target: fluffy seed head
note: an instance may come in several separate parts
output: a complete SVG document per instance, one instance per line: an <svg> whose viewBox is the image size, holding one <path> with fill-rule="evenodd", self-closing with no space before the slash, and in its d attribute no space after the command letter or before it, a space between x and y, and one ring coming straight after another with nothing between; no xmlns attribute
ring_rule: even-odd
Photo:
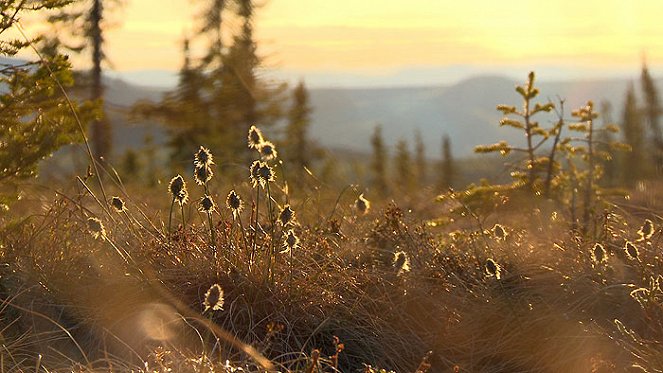
<svg viewBox="0 0 663 373"><path fill-rule="evenodd" d="M607 262L608 258L607 253L602 244L598 243L596 243L592 249L590 254L591 256L592 262L596 264L601 264Z"/></svg>
<svg viewBox="0 0 663 373"><path fill-rule="evenodd" d="M653 223L650 219L646 219L642 227L637 232L640 236L640 240L646 240L650 239L653 235L655 230L653 224Z"/></svg>
<svg viewBox="0 0 663 373"><path fill-rule="evenodd" d="M290 229L287 233L284 242L283 247L284 245L284 250L280 252L284 253L288 252L299 247L300 240L299 239L296 235L293 229Z"/></svg>
<svg viewBox="0 0 663 373"><path fill-rule="evenodd" d="M215 204L211 197L209 195L205 195L200 201L200 205L199 210L202 212L211 213L215 208Z"/></svg>
<svg viewBox="0 0 663 373"><path fill-rule="evenodd" d="M233 212L233 216L235 216L241 212L243 205L241 198L236 193L234 190L231 190L228 195L226 199L226 206Z"/></svg>
<svg viewBox="0 0 663 373"><path fill-rule="evenodd" d="M260 169L262 166L263 162L256 160L251 164L250 169L250 177L252 184L254 188L258 185L260 184Z"/></svg>
<svg viewBox="0 0 663 373"><path fill-rule="evenodd" d="M201 145L199 149L194 156L194 165L195 167L204 166L210 166L214 164L213 159L213 157L209 149L205 148Z"/></svg>
<svg viewBox="0 0 663 373"><path fill-rule="evenodd" d="M370 201L365 198L364 197L363 193L359 195L359 196L355 203L355 206L359 213L363 215L367 214L370 209Z"/></svg>
<svg viewBox="0 0 663 373"><path fill-rule="evenodd" d="M262 132L254 125L250 127L248 135L248 146L249 148L258 149L259 145L264 142Z"/></svg>
<svg viewBox="0 0 663 373"><path fill-rule="evenodd" d="M493 234L493 235L497 241L505 241L508 235L508 234L505 228L500 224L495 224L492 230Z"/></svg>
<svg viewBox="0 0 663 373"><path fill-rule="evenodd" d="M275 147L274 144L268 141L263 141L259 146L258 150L261 156L262 160L267 161L275 159L278 155Z"/></svg>
<svg viewBox="0 0 663 373"><path fill-rule="evenodd" d="M111 206L119 213L126 211L126 207L124 202L120 197L116 196L115 196L111 198Z"/></svg>
<svg viewBox="0 0 663 373"><path fill-rule="evenodd" d="M639 251L637 247L632 242L628 241L626 241L624 248L626 254L628 259L631 260L639 260Z"/></svg>
<svg viewBox="0 0 663 373"><path fill-rule="evenodd" d="M487 259L485 265L485 269L486 273L490 276L494 276L498 281L501 277L501 269L500 265L495 262L492 258L488 258L490 259Z"/></svg>
<svg viewBox="0 0 663 373"><path fill-rule="evenodd" d="M178 175L172 178L169 184L169 190L173 198L177 198L181 191L186 189L186 185L184 180L182 176L178 174Z"/></svg>
<svg viewBox="0 0 663 373"><path fill-rule="evenodd" d="M208 165L199 165L195 167L194 172L194 178L197 184L202 185L204 185L210 181L213 175L213 173L210 166Z"/></svg>
<svg viewBox="0 0 663 373"><path fill-rule="evenodd" d="M178 203L181 206L187 203L189 195L188 194L188 190L185 188L180 191L180 192L176 197L175 199Z"/></svg>
<svg viewBox="0 0 663 373"><path fill-rule="evenodd" d="M393 265L396 269L399 272L396 274L400 275L406 272L410 272L410 262L409 258L405 252L403 251L399 251L395 253L394 252L394 256Z"/></svg>
<svg viewBox="0 0 663 373"><path fill-rule="evenodd" d="M274 180L274 174L273 170L267 163L263 162L262 162L259 169L257 171L259 184L264 188L267 183L275 181Z"/></svg>
<svg viewBox="0 0 663 373"><path fill-rule="evenodd" d="M219 284L213 284L208 290L205 295L204 304L204 312L210 309L214 311L223 310L224 300L224 292Z"/></svg>
<svg viewBox="0 0 663 373"><path fill-rule="evenodd" d="M106 237L106 233L105 228L103 224L100 219L93 217L89 217L87 220L87 225L88 229L92 235L95 239L102 239Z"/></svg>
<svg viewBox="0 0 663 373"><path fill-rule="evenodd" d="M291 209L290 205L285 205L283 209L281 211L279 215L279 221L283 227L284 227L293 222L295 214L295 212Z"/></svg>

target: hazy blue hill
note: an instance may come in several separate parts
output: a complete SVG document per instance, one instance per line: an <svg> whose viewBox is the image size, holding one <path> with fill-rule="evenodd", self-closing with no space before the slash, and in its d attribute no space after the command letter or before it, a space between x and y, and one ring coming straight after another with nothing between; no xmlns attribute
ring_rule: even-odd
<svg viewBox="0 0 663 373"><path fill-rule="evenodd" d="M517 144L523 142L522 134L510 128L499 128L498 122L502 115L494 109L500 103L520 106L520 100L514 89L515 85L523 82L500 76L479 76L446 86L423 86L384 88L310 88L311 104L313 108L311 136L325 147L363 153L370 152L370 138L377 123L381 124L387 144L392 145L400 138L406 138L411 145L415 128L421 131L429 156L436 159L439 155L442 135L446 133L451 136L454 153L459 156L470 155L475 145L494 142L503 139ZM141 147L147 134L152 136L157 144L165 142L166 137L164 129L155 122L130 123L125 116L132 104L141 99L159 101L168 88L141 86L128 83L118 78L119 73L105 78L108 110L114 126L115 152L120 155L129 147ZM627 79L599 79L595 80L574 80L540 83L540 101L555 100L559 97L566 99L566 113L569 118L571 111L591 99L598 105L603 100L611 101L613 107L612 118L619 122L624 94L629 83ZM144 82L159 81L155 76L146 73ZM555 119L551 116L540 120L544 126ZM0 58L0 63L13 64L16 60ZM659 91L663 92L663 80L658 80ZM636 85L638 75L636 71L633 75Z"/></svg>

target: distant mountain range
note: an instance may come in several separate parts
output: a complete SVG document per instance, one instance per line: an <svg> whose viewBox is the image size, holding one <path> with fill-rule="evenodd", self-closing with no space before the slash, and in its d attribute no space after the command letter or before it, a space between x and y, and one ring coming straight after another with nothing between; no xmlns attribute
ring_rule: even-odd
<svg viewBox="0 0 663 373"><path fill-rule="evenodd" d="M376 125L381 124L386 143L392 145L400 138L405 138L412 144L415 128L421 132L430 158L439 158L442 134L451 136L454 153L459 156L471 155L475 145L495 142L502 139L518 144L525 141L517 130L497 126L502 115L494 109L499 104L520 105L520 100L513 87L521 82L498 76L478 76L447 86L385 88L310 88L311 104L313 108L311 134L321 145L332 148L365 153L370 151L370 138ZM570 112L591 99L598 105L601 101L609 101L613 108L613 121L621 117L622 103L629 81L625 79L608 80L581 80L539 83L541 101L565 99L566 114L570 117ZM163 141L163 132L150 123L128 125L122 121L121 114L139 98L158 100L167 89L136 86L117 79L107 79L107 98L116 126L116 150L120 151L127 146L132 147L139 146L145 134L151 133L158 143ZM551 116L541 118L541 124L546 125L555 119ZM663 93L663 81L658 80L659 89Z"/></svg>
<svg viewBox="0 0 663 373"><path fill-rule="evenodd" d="M458 156L470 156L475 145L495 142L502 139L521 145L524 140L518 131L497 126L502 115L494 109L499 104L520 105L520 99L514 90L515 84L521 84L525 77L518 81L508 77L496 75L488 77L484 75L462 80L454 84L444 85L359 88L309 88L310 99L313 109L310 135L322 145L330 148L361 153L370 153L370 138L376 125L382 125L385 142L391 146L400 138L407 139L412 145L415 128L420 131L427 149L427 155L431 158L439 158L442 135L447 134L451 137L454 154ZM157 144L165 142L165 132L157 123L129 123L125 115L133 103L140 99L158 101L169 88L132 84L118 78L118 74L112 74L106 78L106 100L115 132L115 152L120 155L128 148L142 147L146 136L151 136ZM540 100L564 98L567 116L573 110L591 99L598 105L601 101L609 101L613 108L612 116L617 122L621 116L625 91L630 81L624 78L609 79L577 79L554 82L547 81L537 84L541 91ZM163 76L154 71L143 73L141 82L148 84L152 81L163 82ZM542 125L547 125L555 119L551 116L541 118ZM663 92L663 80L657 80L659 92ZM12 63L12 60L2 58L0 63ZM123 77L136 82L136 77Z"/></svg>

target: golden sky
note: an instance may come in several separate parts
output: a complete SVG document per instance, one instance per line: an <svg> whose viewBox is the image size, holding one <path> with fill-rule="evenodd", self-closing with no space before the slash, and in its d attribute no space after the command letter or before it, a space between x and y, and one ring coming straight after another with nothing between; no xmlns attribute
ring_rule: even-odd
<svg viewBox="0 0 663 373"><path fill-rule="evenodd" d="M360 71L383 71L415 66L437 66L467 64L483 66L539 64L604 68L638 68L644 51L651 66L663 65L663 0L566 0L543 1L527 0L307 0L267 0L264 6L257 11L256 32L262 54L269 66L299 70ZM107 34L109 55L116 70L160 69L177 70L181 64L180 42L184 34L194 30L193 16L197 13L190 0L126 0L127 4L120 14L114 16L122 21Z"/></svg>

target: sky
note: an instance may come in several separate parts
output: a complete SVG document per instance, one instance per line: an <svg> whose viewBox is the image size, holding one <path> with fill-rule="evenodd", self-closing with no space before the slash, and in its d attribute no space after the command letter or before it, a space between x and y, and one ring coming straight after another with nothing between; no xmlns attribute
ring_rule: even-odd
<svg viewBox="0 0 663 373"><path fill-rule="evenodd" d="M436 0L264 0L263 5L257 10L256 31L260 52L269 68L278 69L287 74L346 76L392 75L410 71L457 71L462 67L466 73L542 69L558 75L567 73L610 74L637 71L644 55L653 70L663 67L663 0L559 0L551 1L505 0L498 1L470 0L454 1ZM116 26L107 33L108 53L114 69L121 72L148 70L177 70L181 64L181 41L184 35L194 35L195 19L200 13L192 0L125 0L126 6L113 16Z"/></svg>

